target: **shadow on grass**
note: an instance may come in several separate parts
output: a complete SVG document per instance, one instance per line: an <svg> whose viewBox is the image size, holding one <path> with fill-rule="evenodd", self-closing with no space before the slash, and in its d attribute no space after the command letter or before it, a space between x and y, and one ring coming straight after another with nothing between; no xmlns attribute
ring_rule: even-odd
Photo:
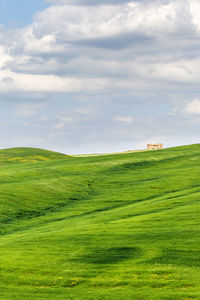
<svg viewBox="0 0 200 300"><path fill-rule="evenodd" d="M168 264L183 266L193 266L200 267L200 250L190 250L172 249L164 249L162 255L158 257L156 257L148 261L145 261L145 263L152 264L165 264L170 265Z"/></svg>
<svg viewBox="0 0 200 300"><path fill-rule="evenodd" d="M101 264L114 264L129 259L135 259L140 257L143 255L144 251L143 249L136 247L118 247L116 248L109 248L105 249L99 248L101 249L96 249L85 255L84 255L77 259L74 259L82 263Z"/></svg>

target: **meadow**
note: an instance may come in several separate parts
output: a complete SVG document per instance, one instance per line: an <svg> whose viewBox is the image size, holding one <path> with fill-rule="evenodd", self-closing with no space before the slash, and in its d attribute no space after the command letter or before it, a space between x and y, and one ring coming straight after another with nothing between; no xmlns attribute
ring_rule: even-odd
<svg viewBox="0 0 200 300"><path fill-rule="evenodd" d="M70 156L40 149L26 148L14 148L0 151L0 299L15 299L19 300L34 299L99 299L145 299L200 299L200 145L192 145L161 150L98 156Z"/></svg>

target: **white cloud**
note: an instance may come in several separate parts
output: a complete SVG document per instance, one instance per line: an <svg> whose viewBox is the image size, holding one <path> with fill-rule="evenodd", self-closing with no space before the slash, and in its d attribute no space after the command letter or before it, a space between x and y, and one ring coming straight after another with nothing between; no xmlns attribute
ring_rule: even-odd
<svg viewBox="0 0 200 300"><path fill-rule="evenodd" d="M189 0L190 5L190 9L192 17L192 21L193 23L196 27L199 32L200 30L200 17L199 19L200 13L200 4L199 0Z"/></svg>
<svg viewBox="0 0 200 300"><path fill-rule="evenodd" d="M76 113L80 114L78 115L86 116L88 119L88 117L92 117L94 116L96 112L96 108L94 107L80 107L76 109Z"/></svg>
<svg viewBox="0 0 200 300"><path fill-rule="evenodd" d="M189 10L189 3L185 0L168 1L167 4L157 1L134 3L122 3L118 6L105 4L98 7L84 7L64 5L54 5L37 15L37 16L33 25L33 33L38 34L36 35L62 34L65 39L69 41L73 39L90 38L97 38L109 36L120 33L137 31L156 35L160 33L174 33L178 30L179 31L188 30L191 25L191 18Z"/></svg>
<svg viewBox="0 0 200 300"><path fill-rule="evenodd" d="M100 6L91 5L91 1L76 1L87 5L83 6L69 5L70 1L52 1L58 5L53 5L36 15L33 22L28 26L22 29L10 32L8 42L5 33L1 36L2 43L8 46L0 46L0 68L4 68L0 72L0 81L3 80L0 86L0 92L24 91L49 93L56 92L70 93L75 92L101 91L109 88L134 89L141 89L149 82L151 86L157 88L157 82L161 80L165 82L199 83L200 73L198 69L199 57L182 58L189 47L195 48L198 43L195 36L195 26L199 26L195 20L195 8L199 4L194 0L190 3L186 0L164 1L139 1L127 3L127 1L117 1L118 5L113 0L102 2ZM8 83L2 79L12 77L13 82Z"/></svg>
<svg viewBox="0 0 200 300"><path fill-rule="evenodd" d="M14 112L14 115L18 117L31 117L36 115L39 114L43 107L43 105L39 103L40 104L34 103L22 103L24 104L20 104L16 105Z"/></svg>
<svg viewBox="0 0 200 300"><path fill-rule="evenodd" d="M4 77L3 79L2 77L1 83L8 84L13 84L14 82L14 80L10 77Z"/></svg>
<svg viewBox="0 0 200 300"><path fill-rule="evenodd" d="M169 116L173 117L177 117L177 115L179 111L178 107L174 107L168 114L169 114Z"/></svg>
<svg viewBox="0 0 200 300"><path fill-rule="evenodd" d="M124 1L117 1L118 5L112 0L102 2L99 6L91 5L90 1L75 1L86 5L84 6L68 5L69 1L52 1L58 5L52 4L49 8L37 14L30 25L22 29L2 33L1 29L0 39L2 46L0 46L0 92L9 94L18 91L40 93L81 93L109 91L110 93L123 90L142 91L147 88L153 90L162 89L163 85L171 85L172 89L176 89L174 84L200 84L200 76L199 66L200 60L197 49L199 41L197 32L194 30L198 27L196 13L198 5L197 0L151 1L136 1L128 3ZM11 78L10 82L4 78Z"/></svg>
<svg viewBox="0 0 200 300"><path fill-rule="evenodd" d="M57 129L62 129L66 127L68 125L70 125L74 123L75 121L75 119L69 116L60 116L58 117L58 121L55 125L54 128Z"/></svg>
<svg viewBox="0 0 200 300"><path fill-rule="evenodd" d="M200 100L194 100L192 101L186 105L186 106L183 110L185 113L193 115L200 115Z"/></svg>
<svg viewBox="0 0 200 300"><path fill-rule="evenodd" d="M0 69L4 67L6 63L8 63L11 59L11 57L7 52L5 48L6 47L0 46Z"/></svg>
<svg viewBox="0 0 200 300"><path fill-rule="evenodd" d="M76 78L70 77L68 78L59 76L51 75L27 74L23 74L4 70L0 72L0 81L3 81L0 87L0 92L22 91L26 92L30 91L35 92L76 92L87 91L92 92L104 88L108 85L108 81L104 79L92 78ZM5 77L13 79L12 86L9 81L4 81Z"/></svg>
<svg viewBox="0 0 200 300"><path fill-rule="evenodd" d="M134 118L129 116L116 116L112 118L115 120L113 121L122 122L120 123L130 124L134 122Z"/></svg>

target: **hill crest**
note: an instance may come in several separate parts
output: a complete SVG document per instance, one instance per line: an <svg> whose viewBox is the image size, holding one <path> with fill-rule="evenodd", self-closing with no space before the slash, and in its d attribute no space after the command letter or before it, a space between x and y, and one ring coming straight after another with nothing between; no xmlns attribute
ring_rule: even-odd
<svg viewBox="0 0 200 300"><path fill-rule="evenodd" d="M39 148L23 147L17 147L13 148L8 148L0 150L0 163L11 162L27 162L46 161L56 159L64 159L72 157L68 155L67 155L57 152L41 149Z"/></svg>

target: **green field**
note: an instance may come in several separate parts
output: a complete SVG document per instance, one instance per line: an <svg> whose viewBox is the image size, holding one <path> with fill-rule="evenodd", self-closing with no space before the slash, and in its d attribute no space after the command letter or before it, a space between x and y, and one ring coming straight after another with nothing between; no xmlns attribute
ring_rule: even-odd
<svg viewBox="0 0 200 300"><path fill-rule="evenodd" d="M74 157L39 149L26 148L0 150L0 295L0 299L84 299L121 299L200 299L200 144L157 151L141 152L99 156Z"/></svg>

